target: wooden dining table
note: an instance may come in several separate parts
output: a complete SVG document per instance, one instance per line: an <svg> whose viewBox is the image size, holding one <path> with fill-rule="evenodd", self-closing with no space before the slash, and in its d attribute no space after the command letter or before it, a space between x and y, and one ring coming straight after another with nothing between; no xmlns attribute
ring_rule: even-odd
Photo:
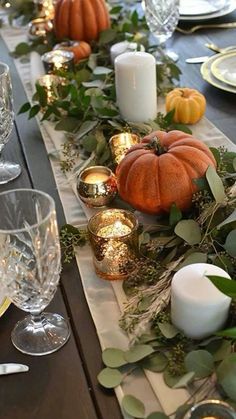
<svg viewBox="0 0 236 419"><path fill-rule="evenodd" d="M50 355L39 357L27 356L15 349L11 342L11 332L16 322L26 315L12 304L0 319L0 363L13 362L28 364L30 372L0 377L0 419L121 419L122 415L119 405L113 391L102 389L97 381L97 375L102 367L101 350L95 329L83 291L76 262L63 266L60 285L54 299L46 310L59 313L69 320L71 331L71 336L67 344L60 350ZM13 83L14 95L14 104L16 112L14 128L9 141L4 150L4 158L19 162L23 171L17 179L6 185L0 185L0 192L15 188L34 188L47 192L55 199L59 226L66 223L47 153L37 124L34 119L28 120L26 115L17 115L17 111L27 99L13 60L4 42L0 38L0 60L9 64ZM200 64L186 64L185 59L189 57L215 54L204 46L206 42L214 42L222 48L236 43L236 28L234 29L202 29L192 34L185 35L176 31L169 44L179 55L178 65L182 71L181 86L196 88L205 95L207 102L206 116L212 122L232 141L236 144L236 95L213 87L203 80L200 73ZM236 11L226 16L202 23L236 22ZM180 22L179 27L186 29L196 24L196 22Z"/></svg>

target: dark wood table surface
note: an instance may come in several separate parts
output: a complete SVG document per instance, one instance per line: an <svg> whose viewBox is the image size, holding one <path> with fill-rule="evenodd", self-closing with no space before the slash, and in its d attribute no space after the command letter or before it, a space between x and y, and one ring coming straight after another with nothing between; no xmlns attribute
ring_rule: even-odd
<svg viewBox="0 0 236 419"><path fill-rule="evenodd" d="M105 391L98 385L96 377L102 366L101 357L101 352L94 325L85 299L76 264L72 263L63 269L60 287L48 310L60 313L69 319L72 331L70 340L61 350L51 355L40 357L27 356L17 351L12 345L10 335L15 323L26 314L11 305L0 321L0 363L7 362L18 362L28 364L31 370L25 374L0 376L0 419L121 419L122 417L116 398L112 391ZM182 71L181 85L199 89L207 98L207 109L206 116L236 144L236 95L219 90L208 84L200 76L200 64L191 65L185 63L185 58L193 56L209 55L214 54L203 45L207 42L213 42L223 47L236 43L236 29L212 30L200 30L193 35L184 35L176 32L169 43L179 54L179 60L178 64ZM0 191L21 187L36 188L47 192L53 196L56 202L59 226L64 224L65 220L47 154L35 120L28 121L26 116L16 116L15 126L10 139L4 151L4 157L19 162L22 168L22 173L20 177L6 186L0 186ZM13 83L15 108L17 111L26 100L25 94L12 60L2 40L0 40L0 60L7 62L10 66ZM227 16L213 20L209 23L216 23L236 21L236 11ZM196 22L179 24L183 29L193 26Z"/></svg>

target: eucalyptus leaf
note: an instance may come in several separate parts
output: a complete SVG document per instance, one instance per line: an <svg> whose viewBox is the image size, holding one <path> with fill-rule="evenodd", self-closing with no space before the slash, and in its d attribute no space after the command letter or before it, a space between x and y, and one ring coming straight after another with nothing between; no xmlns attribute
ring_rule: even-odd
<svg viewBox="0 0 236 419"><path fill-rule="evenodd" d="M181 210L177 207L175 203L171 206L169 217L169 222L170 226L175 226L182 218L182 214Z"/></svg>
<svg viewBox="0 0 236 419"><path fill-rule="evenodd" d="M166 356L163 353L159 352L155 352L148 357L143 360L141 364L143 368L149 370L153 372L160 372L164 371L168 364L168 360Z"/></svg>
<svg viewBox="0 0 236 419"><path fill-rule="evenodd" d="M161 332L165 338L170 339L174 338L179 332L179 330L173 325L169 323L158 323L158 326Z"/></svg>
<svg viewBox="0 0 236 419"><path fill-rule="evenodd" d="M203 378L210 375L213 372L214 368L214 361L213 357L208 351L199 349L201 350L195 350L188 353L185 357L184 363L187 371L191 371L195 373L197 378Z"/></svg>
<svg viewBox="0 0 236 419"><path fill-rule="evenodd" d="M110 368L104 368L98 375L97 377L98 381L103 387L108 388L114 388L118 386L122 381L122 375L119 370Z"/></svg>
<svg viewBox="0 0 236 419"><path fill-rule="evenodd" d="M185 266L192 264L199 263L206 263L207 261L207 254L199 252L193 252L184 259L184 261L177 266L176 270L178 270L184 267Z"/></svg>
<svg viewBox="0 0 236 419"><path fill-rule="evenodd" d="M106 44L114 40L116 40L115 39L117 35L116 31L112 29L108 29L101 32L100 31L99 40L99 44L102 45Z"/></svg>
<svg viewBox="0 0 236 419"><path fill-rule="evenodd" d="M79 129L76 136L78 140L79 139L83 137L83 136L95 128L98 123L98 121L97 121L88 120L83 123L82 124Z"/></svg>
<svg viewBox="0 0 236 419"><path fill-rule="evenodd" d="M139 361L145 358L149 355L153 353L154 351L152 347L153 346L141 344L140 345L136 345L134 346L129 350L125 352L124 356L127 362L132 363L138 362Z"/></svg>
<svg viewBox="0 0 236 419"><path fill-rule="evenodd" d="M145 408L143 403L135 397L131 395L125 395L122 400L122 407L126 413L136 418L141 418L141 419L145 417Z"/></svg>
<svg viewBox="0 0 236 419"><path fill-rule="evenodd" d="M176 389L181 388L185 388L190 384L188 383L192 382L195 376L195 372L188 372L180 378L178 382L172 387Z"/></svg>
<svg viewBox="0 0 236 419"><path fill-rule="evenodd" d="M236 209L234 209L234 211L222 222L217 226L217 229L221 229L224 226L233 222L236 222Z"/></svg>
<svg viewBox="0 0 236 419"><path fill-rule="evenodd" d="M55 130L61 130L69 132L75 132L77 129L79 125L79 123L78 119L71 117L67 117L62 119L54 126Z"/></svg>
<svg viewBox="0 0 236 419"><path fill-rule="evenodd" d="M216 161L216 162L218 166L221 160L221 158L220 151L217 149L219 148L211 147L210 148L210 149Z"/></svg>
<svg viewBox="0 0 236 419"><path fill-rule="evenodd" d="M184 375L176 376L171 375L167 368L165 369L163 373L163 378L165 383L168 387L173 388L179 381L183 376Z"/></svg>
<svg viewBox="0 0 236 419"><path fill-rule="evenodd" d="M93 70L93 74L96 75L105 75L109 74L113 72L113 70L107 67L98 66Z"/></svg>
<svg viewBox="0 0 236 419"><path fill-rule="evenodd" d="M152 413L149 415L148 415L147 419L169 419L171 418L162 412L154 412Z"/></svg>
<svg viewBox="0 0 236 419"><path fill-rule="evenodd" d="M96 80L85 82L82 83L83 86L89 88L97 88L101 89L104 83L103 81L99 79L100 80ZM86 94L88 94L87 91ZM93 93L94 95L94 90Z"/></svg>
<svg viewBox="0 0 236 419"><path fill-rule="evenodd" d="M231 280L227 278L219 276L210 275L206 275L215 286L223 293L232 298L236 298L236 282L235 280Z"/></svg>
<svg viewBox="0 0 236 419"><path fill-rule="evenodd" d="M121 350L116 348L108 348L103 351L102 356L103 363L108 367L113 368L117 368L127 364L127 362L124 358L124 351Z"/></svg>
<svg viewBox="0 0 236 419"><path fill-rule="evenodd" d="M189 244L192 245L199 244L201 240L201 231L200 227L196 221L191 219L189 220L183 220L179 221L174 230L176 235L180 237Z"/></svg>
<svg viewBox="0 0 236 419"><path fill-rule="evenodd" d="M208 182L210 188L214 198L217 203L223 203L226 197L223 184L221 179L219 175L217 173L215 169L211 166L209 166L206 172L206 178Z"/></svg>
<svg viewBox="0 0 236 419"><path fill-rule="evenodd" d="M226 358L230 355L231 351L231 342L228 340L221 340L223 341L219 341L220 345L217 350L212 353L214 360L214 362L217 362L222 360ZM230 329L227 329L233 331L233 329L234 329L234 336L236 339L236 328L234 328ZM207 347L208 352L209 351L209 347ZM231 335L230 337L232 337Z"/></svg>
<svg viewBox="0 0 236 419"><path fill-rule="evenodd" d="M217 334L218 336L227 337L234 339L236 339L236 327L232 327L234 328L230 328L217 332Z"/></svg>
<svg viewBox="0 0 236 419"><path fill-rule="evenodd" d="M97 141L95 136L93 135L89 135L83 138L83 144L84 150L88 152L92 152L92 151L96 150L97 145Z"/></svg>
<svg viewBox="0 0 236 419"><path fill-rule="evenodd" d="M217 378L219 383L222 387L228 397L234 401L236 401L236 355L234 352L221 362L216 371Z"/></svg>
<svg viewBox="0 0 236 419"><path fill-rule="evenodd" d="M233 257L236 257L236 229L235 229L231 231L230 232L227 237L225 242L224 247L228 254Z"/></svg>
<svg viewBox="0 0 236 419"><path fill-rule="evenodd" d="M192 180L194 184L198 187L199 190L205 190L209 189L208 183L205 177L201 177L203 178L197 178Z"/></svg>

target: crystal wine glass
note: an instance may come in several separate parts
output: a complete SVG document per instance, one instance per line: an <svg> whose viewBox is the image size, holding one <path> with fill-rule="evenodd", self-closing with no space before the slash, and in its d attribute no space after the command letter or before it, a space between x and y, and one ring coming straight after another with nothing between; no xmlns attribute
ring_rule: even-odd
<svg viewBox="0 0 236 419"><path fill-rule="evenodd" d="M61 266L61 257L54 201L50 196L40 191L29 189L19 189L0 193L0 285L3 289L6 296L19 308L31 314L17 323L12 333L12 342L17 349L24 353L32 355L43 355L51 353L57 350L67 342L70 332L67 322L59 314L43 313L43 311L53 298L59 281Z"/></svg>
<svg viewBox="0 0 236 419"><path fill-rule="evenodd" d="M145 0L145 15L147 23L151 32L156 39L158 44L162 49L164 54L170 57L173 61L177 61L178 55L174 52L166 49L165 41L171 37L177 25L179 17L179 0Z"/></svg>
<svg viewBox="0 0 236 419"><path fill-rule="evenodd" d="M21 171L20 165L15 163L10 162L2 160L2 151L9 138L13 126L14 114L13 108L12 89L9 68L4 62L0 62L0 156L1 154L0 163L0 184L4 184L14 179L20 175Z"/></svg>

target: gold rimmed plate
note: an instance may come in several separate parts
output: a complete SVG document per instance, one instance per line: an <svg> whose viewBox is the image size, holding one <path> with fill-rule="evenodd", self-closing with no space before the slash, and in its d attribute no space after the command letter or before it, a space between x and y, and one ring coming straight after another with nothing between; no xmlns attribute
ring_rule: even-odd
<svg viewBox="0 0 236 419"><path fill-rule="evenodd" d="M194 10L195 10L197 14L186 15L180 13L180 18L179 16L180 21L195 21L208 20L219 17L224 16L232 12L236 9L236 0L226 0L225 5L218 10L205 14L199 14L198 12L198 8L196 8L196 3Z"/></svg>
<svg viewBox="0 0 236 419"><path fill-rule="evenodd" d="M0 294L0 318L3 315L10 305L11 304L10 300L6 297L5 297Z"/></svg>
<svg viewBox="0 0 236 419"><path fill-rule="evenodd" d="M236 87L232 86L229 85L219 80L212 74L211 69L213 63L216 58L217 60L218 56L213 55L215 56L210 57L207 61L202 64L201 69L201 74L204 80L206 81L213 86L227 92L236 93Z"/></svg>
<svg viewBox="0 0 236 419"><path fill-rule="evenodd" d="M222 54L212 62L211 69L211 71L214 77L220 81L228 85L236 87L236 49L235 51L229 52Z"/></svg>

